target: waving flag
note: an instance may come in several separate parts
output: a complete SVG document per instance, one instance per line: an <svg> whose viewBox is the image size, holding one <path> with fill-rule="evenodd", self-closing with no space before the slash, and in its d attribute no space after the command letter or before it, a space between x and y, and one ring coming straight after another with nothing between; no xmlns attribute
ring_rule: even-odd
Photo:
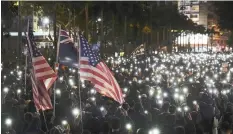
<svg viewBox="0 0 233 134"><path fill-rule="evenodd" d="M99 52L100 48L100 43L98 42L97 44L93 44L92 46L92 50L98 52Z"/></svg>
<svg viewBox="0 0 233 134"><path fill-rule="evenodd" d="M105 63L100 60L99 54L95 53L88 44L88 43L85 38L81 35L80 36L80 50L81 54L80 61L80 78L84 80L88 80L92 82L93 83L96 90L101 94L108 97L113 98L113 99L121 104L125 101L124 100L121 88L120 89L119 85L109 69Z"/></svg>
<svg viewBox="0 0 233 134"><path fill-rule="evenodd" d="M56 80L57 76L46 60L40 52L36 45L34 41L34 37L32 27L32 22L29 21L28 24L28 33L27 38L28 42L28 46L31 58L32 64L32 70L33 68L31 75L33 95L34 102L36 107L37 111L42 110L42 111L53 108L51 102L51 101L48 90Z"/></svg>
<svg viewBox="0 0 233 134"><path fill-rule="evenodd" d="M131 54L132 56L143 55L145 51L145 46L142 44L136 48Z"/></svg>
<svg viewBox="0 0 233 134"><path fill-rule="evenodd" d="M78 68L78 53L77 49L78 50L75 46L72 40L69 36L67 32L63 30L60 30L60 44L58 50L58 62L63 65L71 67Z"/></svg>

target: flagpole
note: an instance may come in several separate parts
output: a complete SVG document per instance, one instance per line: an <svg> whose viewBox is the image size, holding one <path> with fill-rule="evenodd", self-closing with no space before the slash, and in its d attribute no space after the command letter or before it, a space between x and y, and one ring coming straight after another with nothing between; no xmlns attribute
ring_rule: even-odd
<svg viewBox="0 0 233 134"><path fill-rule="evenodd" d="M25 87L24 92L26 95L27 82L27 53L29 53L25 50L24 49L25 53ZM26 37L26 34L25 35Z"/></svg>
<svg viewBox="0 0 233 134"><path fill-rule="evenodd" d="M78 27L76 33L77 31L76 39L78 40L76 40L78 44L78 49L77 47L78 51L78 58L77 56L78 62L78 73L79 79L78 83L79 97L79 104L80 110L81 112L80 113L81 129L82 127L81 132L82 133L83 132L83 128L82 115L82 110L81 95L81 86L80 71L80 67L81 53L81 46L79 34L79 29Z"/></svg>
<svg viewBox="0 0 233 134"><path fill-rule="evenodd" d="M61 29L61 25L59 25L59 31L57 45L57 49L56 60L54 66L55 64L55 70L56 74L59 69L59 67L57 67L58 63L59 50L60 42L60 37ZM54 97L53 98L53 116L55 117L56 103L56 96L55 92L56 88L56 83L57 81L54 82L53 93ZM55 34L54 36L56 36Z"/></svg>

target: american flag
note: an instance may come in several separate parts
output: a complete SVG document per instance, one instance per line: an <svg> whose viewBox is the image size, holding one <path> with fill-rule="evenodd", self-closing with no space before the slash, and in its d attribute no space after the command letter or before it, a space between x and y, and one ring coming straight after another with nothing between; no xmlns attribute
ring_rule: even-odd
<svg viewBox="0 0 233 134"><path fill-rule="evenodd" d="M28 24L28 33L27 38L28 42L28 46L31 58L32 64L32 71L31 75L33 95L34 102L36 107L37 111L42 110L42 111L53 108L51 102L51 100L49 94L49 89L55 81L57 77L56 73L53 70L47 62L46 60L40 52L36 45L34 41L34 38L32 26L32 22L29 21Z"/></svg>
<svg viewBox="0 0 233 134"><path fill-rule="evenodd" d="M93 52L89 45L88 44L87 40L81 35L80 36L80 50L81 54L80 61L80 78L83 80L88 80L92 82L94 84L94 88L101 94L105 96L109 97L113 99L121 104L125 101L124 100L121 88L120 89L119 85L109 69L105 63L101 61L99 56L97 53Z"/></svg>

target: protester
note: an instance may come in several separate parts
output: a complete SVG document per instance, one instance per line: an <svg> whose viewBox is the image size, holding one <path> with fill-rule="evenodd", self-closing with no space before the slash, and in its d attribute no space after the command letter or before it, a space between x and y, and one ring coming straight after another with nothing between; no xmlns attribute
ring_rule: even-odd
<svg viewBox="0 0 233 134"><path fill-rule="evenodd" d="M2 92L5 94L4 103L2 106L2 121L6 127L1 131L20 134L41 134L45 133L54 134L126 134L188 134L232 134L233 124L233 105L232 101L233 91L233 66L229 64L229 68L227 72L221 72L222 59L226 62L232 62L233 54L173 54L153 53L146 56L141 56L128 58L116 57L110 57L105 59L121 87L125 97L125 102L121 105L109 98L100 95L89 82L82 82L80 91L81 95L81 103L80 103L78 87L71 87L68 83L69 77L63 77L63 81L59 78L57 84L60 92L56 92L55 116L52 110L36 112L32 95L28 91L28 95L19 95L15 86L7 85L2 85L12 87L9 92ZM72 69L61 73L67 76L74 76ZM13 122L4 123L6 118L11 118Z"/></svg>

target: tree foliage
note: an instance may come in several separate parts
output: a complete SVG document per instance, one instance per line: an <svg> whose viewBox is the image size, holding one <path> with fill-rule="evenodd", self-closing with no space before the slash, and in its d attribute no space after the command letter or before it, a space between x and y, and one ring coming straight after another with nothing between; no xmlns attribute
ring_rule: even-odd
<svg viewBox="0 0 233 134"><path fill-rule="evenodd" d="M100 31L101 22L103 23L104 39L106 43L110 43L115 48L121 45L131 42L134 44L139 44L145 42L145 40L152 40L154 34L159 31L160 32L165 28L168 33L171 29L175 30L179 33L182 31L186 31L198 33L203 33L204 29L202 26L196 25L190 20L185 16L179 13L177 7L173 2L141 1L97 1L70 2L62 1L40 1L35 2L31 1L22 1L22 7L23 7L21 11L24 16L32 15L32 12L37 14L40 17L47 16L51 18L52 21L56 14L56 23L61 25L63 29L71 30L78 26L81 30L86 32L91 38L90 42L96 42L99 36L101 36ZM96 21L101 15L103 9L103 17L100 23ZM88 7L88 10L85 10L85 7ZM152 42L148 42L151 44ZM173 34L176 35L180 34Z"/></svg>
<svg viewBox="0 0 233 134"><path fill-rule="evenodd" d="M217 14L219 18L218 19L219 24L222 29L227 29L233 31L233 16L232 14L233 10L232 6L233 8L233 3L230 1L226 1L222 2L220 1L215 1L217 2L214 2L215 7L216 5L216 14Z"/></svg>

